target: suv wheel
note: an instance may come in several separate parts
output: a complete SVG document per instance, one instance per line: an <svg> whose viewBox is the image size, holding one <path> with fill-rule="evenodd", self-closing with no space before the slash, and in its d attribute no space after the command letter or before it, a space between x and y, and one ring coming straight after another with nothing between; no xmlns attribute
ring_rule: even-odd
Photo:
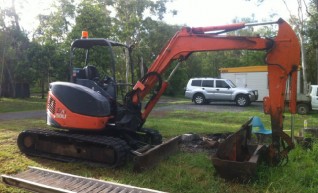
<svg viewBox="0 0 318 193"><path fill-rule="evenodd" d="M301 115L305 115L309 113L309 106L306 104L298 104L297 107L297 113Z"/></svg>
<svg viewBox="0 0 318 193"><path fill-rule="evenodd" d="M205 103L205 98L203 94L195 94L193 98L194 103L200 105Z"/></svg>
<svg viewBox="0 0 318 193"><path fill-rule="evenodd" d="M250 104L249 97L245 95L241 95L243 94L239 95L238 95L235 100L235 101L237 105L242 107L247 106Z"/></svg>

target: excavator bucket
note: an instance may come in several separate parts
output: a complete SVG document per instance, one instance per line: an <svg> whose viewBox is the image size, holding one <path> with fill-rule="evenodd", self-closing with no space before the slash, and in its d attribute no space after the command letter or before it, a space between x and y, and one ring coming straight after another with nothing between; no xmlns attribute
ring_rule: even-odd
<svg viewBox="0 0 318 193"><path fill-rule="evenodd" d="M159 161L165 158L174 153L178 150L180 140L180 136L177 136L166 141L161 144L154 147L142 153L135 152L136 157L134 159L134 163L133 170L136 172L141 172L147 169L153 168L154 166L158 164Z"/></svg>
<svg viewBox="0 0 318 193"><path fill-rule="evenodd" d="M223 178L227 180L232 180L247 181L255 177L258 163L259 163L261 153L265 146L263 145L254 144L250 143L251 139L251 134L252 128L251 123L252 119L251 119L244 124L243 124L239 131L231 135L227 138L220 144L218 149L216 153L212 158L212 162L214 166L217 173Z"/></svg>

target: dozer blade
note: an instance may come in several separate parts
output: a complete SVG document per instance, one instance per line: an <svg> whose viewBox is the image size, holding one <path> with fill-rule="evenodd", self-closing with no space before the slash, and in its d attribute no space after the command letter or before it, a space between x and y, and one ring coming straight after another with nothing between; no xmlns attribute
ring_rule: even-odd
<svg viewBox="0 0 318 193"><path fill-rule="evenodd" d="M153 168L161 160L176 152L178 149L179 144L180 140L180 136L178 136L163 142L163 143L152 148L143 153L137 153L137 155L135 151L136 156L134 159L134 165L133 170L136 172L141 172L147 169Z"/></svg>
<svg viewBox="0 0 318 193"><path fill-rule="evenodd" d="M220 144L218 149L216 153L212 158L212 162L215 168L217 173L223 178L229 180L247 181L255 177L260 156L260 152L264 149L264 145L251 145L249 142L251 138L251 133L252 127L250 123L251 119L241 126L239 131L231 135Z"/></svg>

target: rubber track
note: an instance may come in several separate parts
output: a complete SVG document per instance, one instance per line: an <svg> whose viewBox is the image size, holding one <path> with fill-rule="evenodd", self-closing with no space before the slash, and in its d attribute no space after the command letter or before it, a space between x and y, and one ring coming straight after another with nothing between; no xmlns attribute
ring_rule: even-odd
<svg viewBox="0 0 318 193"><path fill-rule="evenodd" d="M123 165L126 161L128 155L129 149L125 141L120 139L106 136L91 135L91 134L87 135L72 133L64 131L57 131L45 129L29 129L22 132L21 134L29 134L39 136L52 137L52 139L57 138L55 137L61 138L65 138L65 140L81 142L87 143L94 144L98 146L104 146L107 148L113 148L116 152L116 160L113 164L107 166L113 167L117 167ZM40 157L45 157L61 161L76 161L76 158L68 157L63 156L54 154L47 153L43 156L43 152L37 152L33 150L29 151L28 150L24 151L20 148L22 152L28 155L36 156Z"/></svg>

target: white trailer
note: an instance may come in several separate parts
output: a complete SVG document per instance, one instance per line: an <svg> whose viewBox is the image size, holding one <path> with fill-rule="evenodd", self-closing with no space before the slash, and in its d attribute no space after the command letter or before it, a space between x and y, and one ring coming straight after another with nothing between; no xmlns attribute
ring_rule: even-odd
<svg viewBox="0 0 318 193"><path fill-rule="evenodd" d="M247 87L253 89L258 90L258 101L263 101L263 98L269 94L268 85L268 71L267 66L246 66L244 67L222 68L219 69L221 78L228 79L232 80L238 87ZM300 83L299 78L297 84L298 94L299 92L299 87Z"/></svg>
<svg viewBox="0 0 318 193"><path fill-rule="evenodd" d="M228 79L232 80L238 87L247 87L253 89L258 90L258 101L263 101L263 97L268 96L269 89L268 91L268 71L267 66L249 66L245 67L221 68L220 69L221 78ZM304 94L300 92L300 79L298 78L297 82L297 110L298 114L307 114L311 110L318 110L318 85L310 85L310 89L309 93ZM286 98L286 102L288 105L289 98L287 94ZM298 71L298 77L300 77L300 71Z"/></svg>

